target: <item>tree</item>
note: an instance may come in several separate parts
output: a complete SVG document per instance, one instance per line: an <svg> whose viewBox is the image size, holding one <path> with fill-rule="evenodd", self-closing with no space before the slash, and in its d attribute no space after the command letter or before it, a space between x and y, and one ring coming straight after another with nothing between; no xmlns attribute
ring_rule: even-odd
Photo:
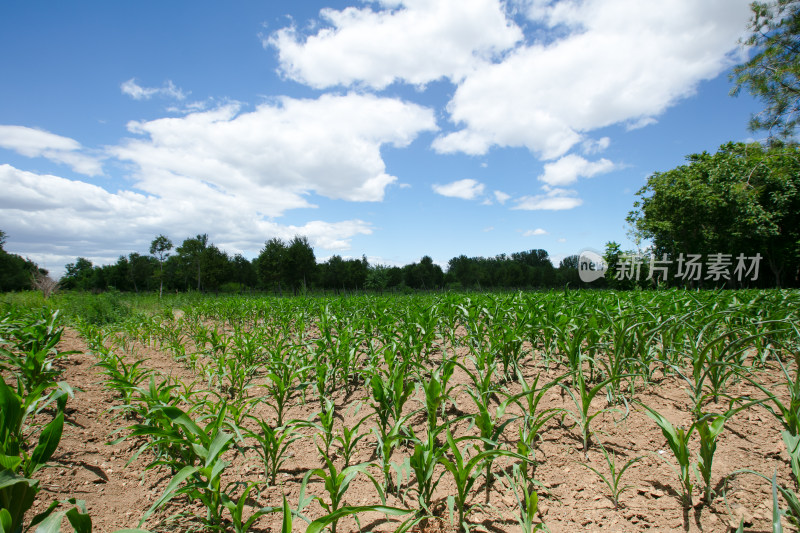
<svg viewBox="0 0 800 533"><path fill-rule="evenodd" d="M230 268L230 261L228 255L212 243L204 249L202 258L204 271L203 278L203 289L218 291L220 287L232 274L232 269Z"/></svg>
<svg viewBox="0 0 800 533"><path fill-rule="evenodd" d="M241 291L246 287L253 287L256 282L256 271L253 263L249 261L241 254L236 254L230 261L231 280L239 285Z"/></svg>
<svg viewBox="0 0 800 533"><path fill-rule="evenodd" d="M62 288L69 289L88 290L92 288L93 276L93 266L90 260L82 257L78 257L76 262L65 265L65 274L60 280Z"/></svg>
<svg viewBox="0 0 800 533"><path fill-rule="evenodd" d="M134 291L138 292L142 289L148 290L148 281L151 279L154 265L151 263L155 260L150 257L142 255L136 252L131 252L128 257L128 278L133 285Z"/></svg>
<svg viewBox="0 0 800 533"><path fill-rule="evenodd" d="M165 236L160 234L151 243L149 253L159 261L159 280L160 284L159 289L159 298L161 298L163 293L163 266L164 262L170 255L169 251L174 247L172 241Z"/></svg>
<svg viewBox="0 0 800 533"><path fill-rule="evenodd" d="M305 236L295 236L289 244L284 255L283 270L283 277L292 288L295 293L302 287L307 287L314 276L316 268L316 261L313 249Z"/></svg>
<svg viewBox="0 0 800 533"><path fill-rule="evenodd" d="M189 271L196 272L196 284L198 292L201 288L202 284L203 270L207 260L205 252L208 247L208 234L199 234L195 237L185 239L181 246L175 250L181 259L183 264L187 271L187 279Z"/></svg>
<svg viewBox="0 0 800 533"><path fill-rule="evenodd" d="M688 164L665 172L657 172L650 176L647 183L637 194L641 199L634 204L634 210L629 213L628 221L648 239L652 239L655 259L667 254L674 261L681 254L729 254L734 258L741 254L746 257L754 257L758 254L765 258L774 284L781 286L791 283L796 284L800 262L800 190L800 152L797 145L777 142L766 148L760 144L729 143L720 147L716 154L694 154L687 157ZM758 282L762 285L765 277L763 270ZM674 264L669 277L674 279Z"/></svg>
<svg viewBox="0 0 800 533"><path fill-rule="evenodd" d="M775 133L783 139L791 138L800 117L800 28L800 0L774 0L770 2L753 2L751 6L753 13L749 26L751 33L745 44L753 47L755 54L749 61L736 67L731 76L737 83L731 94L737 95L743 87L766 104L765 109L750 119L750 130L767 130L771 136Z"/></svg>
<svg viewBox="0 0 800 533"><path fill-rule="evenodd" d="M257 272L259 281L263 287L269 290L280 289L283 280L282 273L284 258L287 248L286 244L280 238L272 238L266 242L257 259Z"/></svg>
<svg viewBox="0 0 800 533"><path fill-rule="evenodd" d="M47 276L47 271L39 268L38 265L29 259L13 254L7 252L3 249L8 237L6 232L0 230L0 292L24 290L30 288L32 283L38 279L37 276Z"/></svg>
<svg viewBox="0 0 800 533"><path fill-rule="evenodd" d="M410 265L406 265L403 269L404 280L407 285L412 288L429 290L434 289L442 285L444 279L444 275L440 266L434 263L431 257L426 255L421 259L419 263L414 263Z"/></svg>

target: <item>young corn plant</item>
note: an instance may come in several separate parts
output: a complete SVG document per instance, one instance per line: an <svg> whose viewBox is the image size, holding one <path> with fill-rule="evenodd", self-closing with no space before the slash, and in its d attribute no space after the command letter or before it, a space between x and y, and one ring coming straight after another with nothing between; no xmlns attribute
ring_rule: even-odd
<svg viewBox="0 0 800 533"><path fill-rule="evenodd" d="M581 431L583 452L586 454L591 443L591 431L590 427L591 423L599 414L611 411L611 409L607 408L591 412L591 404L593 400L602 389L608 384L630 376L629 374L611 376L592 387L587 384L582 365L578 365L577 369L573 374L572 387L569 387L562 383L558 383L570 396L576 406L576 411L566 411L576 423Z"/></svg>
<svg viewBox="0 0 800 533"><path fill-rule="evenodd" d="M533 489L533 485L523 471L521 465L514 464L512 468L512 474L503 473L510 491L513 493L517 503L517 507L519 514L516 518L519 525L523 533L532 533L546 529L543 523L534 523L538 510L538 492Z"/></svg>
<svg viewBox="0 0 800 533"><path fill-rule="evenodd" d="M466 519L469 510L467 503L475 484L482 475L487 460L501 455L513 457L524 460L524 458L515 453L500 449L492 449L477 452L473 455L469 455L470 443L463 449L459 448L459 443L465 440L475 440L474 437L462 437L458 439L454 439L448 427L447 432L447 444L439 460L448 472L452 475L455 487L455 494L449 497L458 514L458 521L457 526L462 533L470 529Z"/></svg>
<svg viewBox="0 0 800 533"><path fill-rule="evenodd" d="M373 414L368 414L363 417L353 426L349 428L343 425L342 430L335 435L334 441L338 442L339 453L341 454L344 461L344 466L347 467L351 464L352 458L355 453L358 443L370 433L367 432L359 433L360 426L367 420L371 418Z"/></svg>
<svg viewBox="0 0 800 533"><path fill-rule="evenodd" d="M221 429L225 419L225 409L203 429L185 413L176 407L161 407L160 410L173 422L172 431L166 433L162 430L134 430L134 434L149 435L158 439L167 439L173 441L187 452L177 456L154 462L148 468L160 464L168 464L175 469L180 468L168 484L163 494L140 519L140 527L153 512L178 495L184 494L191 500L198 500L206 507L205 525L213 530L225 530L223 512L230 497L226 492L234 483L223 489L221 476L229 463L221 457L233 444L234 435L226 433Z"/></svg>
<svg viewBox="0 0 800 533"><path fill-rule="evenodd" d="M517 380L522 386L522 392L509 398L508 401L516 403L521 409L523 413L523 422L519 430L520 437L517 446L518 453L527 459L527 464L521 465L521 472L530 479L534 478L537 464L536 457L537 441L544 426L553 417L564 412L564 409L557 408L539 409L539 404L546 393L552 388L558 384L570 374L564 374L538 388L538 383L542 374L538 373L530 386L519 369L517 375ZM527 468L530 464L530 472Z"/></svg>
<svg viewBox="0 0 800 533"><path fill-rule="evenodd" d="M325 463L325 467L313 469L307 472L302 481L302 488L306 486L311 477L317 477L321 479L328 497L328 502L321 497L315 497L327 514L329 519L315 527L319 527L318 531L326 525L330 524L332 533L336 533L337 523L340 518L348 513L342 510L347 508L343 506L345 494L353 480L359 473L368 477L375 487L383 503L385 503L385 497L380 485L368 470L366 464L352 465L342 469L338 470L327 452L323 451L321 447L316 446Z"/></svg>
<svg viewBox="0 0 800 533"><path fill-rule="evenodd" d="M101 368L101 373L105 374L106 378L104 382L104 387L111 390L115 391L118 396L121 400L123 405L130 405L135 392L142 382L151 375L152 370L143 366L146 360L144 359L139 359L130 364L126 364L124 357L111 352L108 356L97 362L94 366Z"/></svg>
<svg viewBox="0 0 800 533"><path fill-rule="evenodd" d="M700 449L697 464L697 468L702 478L704 485L704 500L707 505L711 504L713 494L711 480L713 461L718 439L724 428L724 424L739 412L765 400L754 400L743 404L737 407L729 409L724 413L720 414L712 413L701 413L700 418L696 419L693 424L697 431L700 439ZM797 446L798 440L788 442L784 436L784 441L790 451L790 457L792 457L792 448L794 452L794 459L792 463L792 470L796 475L800 470L799 458Z"/></svg>
<svg viewBox="0 0 800 533"><path fill-rule="evenodd" d="M274 427L261 418L250 416L258 425L258 431L246 430L245 435L254 439L258 443L254 447L257 453L261 458L265 467L265 477L270 486L276 486L277 476L281 467L286 460L289 446L294 442L302 438L294 425L290 423L285 426L278 426Z"/></svg>
<svg viewBox="0 0 800 533"><path fill-rule="evenodd" d="M615 509L619 509L620 505L620 498L621 494L633 486L622 484L622 477L626 470L644 457L640 456L631 458L620 467L618 467L616 454L612 453L610 455L603 444L598 442L604 457L608 473L606 474L586 463L579 463L596 474L605 484L609 490L611 500Z"/></svg>
<svg viewBox="0 0 800 533"><path fill-rule="evenodd" d="M402 442L409 439L410 431L407 425L408 420L417 412L412 412L395 421L389 426L388 431L384 434L380 432L377 428L372 428L377 440L378 457L380 462L379 466L383 474L384 482L384 488L386 493L395 493L399 494L400 488L399 483L395 483L392 477L391 472L392 468L399 469L399 466L392 462L391 458L394 451Z"/></svg>
<svg viewBox="0 0 800 533"><path fill-rule="evenodd" d="M654 420L661 430L666 440L669 447L678 463L679 469L678 473L683 494L683 503L691 509L693 500L692 496L693 486L691 475L691 454L688 446L691 435L696 427L693 423L688 429L673 426L671 422L662 415L648 406L641 404L646 410L648 416Z"/></svg>
<svg viewBox="0 0 800 533"><path fill-rule="evenodd" d="M413 383L408 378L407 371L408 365L403 363L393 365L389 373L385 373L373 367L371 374L367 379L372 391L371 397L372 401L371 405L378 419L378 428L384 436L388 430L390 419L398 420L402 415L403 408L414 391Z"/></svg>
<svg viewBox="0 0 800 533"><path fill-rule="evenodd" d="M3 521L3 529L10 532L22 531L24 515L33 505L35 499L41 488L38 481L30 478L47 464L59 444L63 430L66 396L62 396L58 403L58 411L55 417L41 429L37 444L29 455L25 434L25 421L38 402L23 396L22 383L18 384L17 393L9 387L0 376L0 454L0 507L5 513L0 517ZM29 527L34 526L46 518L55 508L55 504L34 518Z"/></svg>
<svg viewBox="0 0 800 533"><path fill-rule="evenodd" d="M325 454L329 455L335 436L334 428L336 419L335 414L335 404L330 400L325 398L322 410L315 415L319 417L319 422L312 422L313 416L308 421L297 422L297 427L307 427L316 430L317 433L314 439L316 443L318 435L324 446Z"/></svg>
<svg viewBox="0 0 800 533"><path fill-rule="evenodd" d="M43 310L41 319L26 327L15 332L17 337L14 347L10 350L0 346L0 369L5 369L14 375L18 382L22 384L27 394L41 386L48 387L55 385L61 370L53 365L55 361L64 357L79 352L73 351L59 351L55 348L62 336L63 328L56 328L57 311L48 316L48 312Z"/></svg>
<svg viewBox="0 0 800 533"><path fill-rule="evenodd" d="M301 377L309 367L298 366L293 360L273 360L269 362L268 372L266 376L268 382L263 385L270 400L265 402L269 406L275 411L277 419L277 425L282 426L284 422L285 414L296 391L306 386Z"/></svg>
<svg viewBox="0 0 800 533"><path fill-rule="evenodd" d="M499 443L499 439L507 426L517 418L511 417L503 420L509 400L500 403L493 415L490 411L487 399L470 389L467 392L473 400L477 409L477 413L471 416L479 431L480 439L483 443L483 447L484 451L488 451L498 449ZM485 481L486 501L488 502L493 479L491 470L492 468L493 458L489 457L485 460Z"/></svg>
<svg viewBox="0 0 800 533"><path fill-rule="evenodd" d="M418 385L422 390L424 394L427 425L428 433L436 433L437 426L439 428L438 420L440 416L444 419L444 406L446 401L450 399L450 395L451 389L447 389L447 383L452 375L453 371L453 364L447 361L442 367L436 368L430 373L430 377L426 380L424 376L421 367L418 373ZM452 360L454 364L460 364Z"/></svg>
<svg viewBox="0 0 800 533"><path fill-rule="evenodd" d="M409 459L410 467L415 475L416 483L417 503L423 516L432 516L432 503L434 492L441 479L441 473L437 476L436 468L440 461L443 452L436 439L431 433L423 439L412 438L415 443L413 452Z"/></svg>
<svg viewBox="0 0 800 533"><path fill-rule="evenodd" d="M795 354L794 375L790 371L778 355L774 353L775 360L780 368L784 378L783 384L786 389L785 397L789 399L782 402L771 388L766 387L751 376L744 374L744 378L759 389L765 394L766 400L762 405L780 422L786 432L793 436L800 435L800 354ZM800 333L795 325L790 323L795 332L798 339L800 339Z"/></svg>

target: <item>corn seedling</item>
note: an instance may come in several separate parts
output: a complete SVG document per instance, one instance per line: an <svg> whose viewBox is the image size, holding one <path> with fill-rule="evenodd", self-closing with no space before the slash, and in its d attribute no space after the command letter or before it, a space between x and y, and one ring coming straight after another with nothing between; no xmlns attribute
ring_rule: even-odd
<svg viewBox="0 0 800 533"><path fill-rule="evenodd" d="M630 376L630 374L610 376L593 387L588 386L582 368L580 364L573 375L572 388L569 387L562 383L558 383L570 396L576 406L576 412L566 411L573 419L581 430L582 442L582 449L585 455L587 453L591 442L591 431L590 426L595 417L602 413L610 411L610 409L600 409L591 413L591 404L593 400L602 389L607 385L611 383Z"/></svg>
<svg viewBox="0 0 800 533"><path fill-rule="evenodd" d="M471 444L461 449L457 443L467 440L474 440L474 437L462 437L458 439L454 439L448 427L447 432L447 445L444 452L452 458L448 458L445 454L440 456L440 462L453 477L456 493L450 497L458 514L457 526L461 532L466 531L470 528L466 521L466 517L468 512L467 501L472 492L472 488L480 477L488 459L502 455L514 457L524 460L520 455L500 449L491 449L478 452L473 455L468 455Z"/></svg>
<svg viewBox="0 0 800 533"><path fill-rule="evenodd" d="M296 433L295 427L290 423L285 426L272 427L267 421L250 416L259 426L259 431L246 431L246 435L256 440L255 450L262 459L265 466L265 476L269 485L275 486L278 472L287 458L286 454L289 446L303 436Z"/></svg>
<svg viewBox="0 0 800 533"><path fill-rule="evenodd" d="M513 493L516 500L519 514L516 518L519 525L523 533L533 533L544 529L543 523L534 523L538 510L538 492L533 489L533 484L529 482L529 479L522 469L521 465L513 465L512 474L504 473L503 474L509 489Z"/></svg>
<svg viewBox="0 0 800 533"><path fill-rule="evenodd" d="M385 498L380 486L373 476L369 472L365 464L354 465L338 470L328 455L318 445L318 450L325 463L325 468L314 468L305 474L302 484L304 488L311 476L321 478L328 497L328 502L320 497L315 497L326 512L328 519L318 524L319 530L330 523L332 533L336 533L336 528L339 518L349 514L342 505L345 494L354 478L359 474L366 475L372 482L378 492L382 502L385 503Z"/></svg>
<svg viewBox="0 0 800 533"><path fill-rule="evenodd" d="M350 466L351 460L355 452L356 447L361 440L369 434L368 432L359 433L359 429L363 422L369 419L373 415L369 414L360 419L354 426L349 428L343 425L342 430L335 435L334 440L339 443L339 451L343 458L345 467Z"/></svg>
<svg viewBox="0 0 800 533"><path fill-rule="evenodd" d="M170 464L173 468L181 467L168 484L163 494L141 518L140 527L152 513L177 495L184 494L191 500L198 500L205 506L207 513L204 522L210 528L220 530L223 526L223 518L222 514L227 496L222 488L221 475L229 463L221 459L222 454L232 445L233 435L223 432L221 426L225 416L224 409L215 420L202 429L185 413L175 407L161 407L160 409L174 424L172 432L165 437L163 431L138 432L178 442L186 453L152 464Z"/></svg>
<svg viewBox="0 0 800 533"><path fill-rule="evenodd" d="M579 463L596 474L605 484L608 488L610 493L610 497L615 509L619 509L620 505L619 499L623 492L632 487L631 485L623 485L621 480L623 475L627 469L635 463L643 458L643 456L639 456L629 459L625 464L618 468L616 461L617 457L612 451L611 455L601 443L598 443L603 454L607 468L608 473L607 475L587 463Z"/></svg>
<svg viewBox="0 0 800 533"><path fill-rule="evenodd" d="M690 508L692 505L692 495L693 485L690 474L691 462L691 456L688 447L689 440L696 427L694 424L687 429L680 427L676 428L662 415L648 406L642 405L646 410L648 415L654 420L661 430L679 466L679 477L683 494L684 503Z"/></svg>

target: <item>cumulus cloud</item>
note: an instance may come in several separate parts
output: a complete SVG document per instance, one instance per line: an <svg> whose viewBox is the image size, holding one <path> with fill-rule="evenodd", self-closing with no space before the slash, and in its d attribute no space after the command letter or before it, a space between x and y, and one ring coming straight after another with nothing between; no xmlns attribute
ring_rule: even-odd
<svg viewBox="0 0 800 533"><path fill-rule="evenodd" d="M187 96L181 89L175 86L173 82L169 80L161 87L142 87L136 81L134 77L124 82L120 86L122 93L131 97L135 100L147 100L155 96L159 96L179 100L184 100Z"/></svg>
<svg viewBox="0 0 800 533"><path fill-rule="evenodd" d="M575 191L559 188L548 189L545 194L529 196L524 196L516 200L516 205L511 209L520 210L568 210L582 205L583 201L577 197Z"/></svg>
<svg viewBox="0 0 800 533"><path fill-rule="evenodd" d="M448 184L442 185L437 184L432 186L434 192L443 196L470 200L474 199L483 194L485 188L484 184L480 183L473 179L463 179Z"/></svg>
<svg viewBox="0 0 800 533"><path fill-rule="evenodd" d="M358 219L333 222L313 220L301 225L283 225L264 217L250 206L223 192L212 188L190 191L166 186L160 196L123 190L113 193L95 185L57 176L32 173L4 164L0 166L0 189L5 192L0 197L0 225L15 241L27 243L17 251L61 273L64 263L75 261L76 252L98 263L113 262L118 255L138 250L144 252L154 236L166 232L175 240L207 231L214 242L230 253L259 250L267 239L273 237L288 239L298 234L307 236L313 246L331 250L347 250L354 235L371 235L372 225Z"/></svg>
<svg viewBox="0 0 800 533"><path fill-rule="evenodd" d="M523 233L524 238L525 237L536 236L547 235L548 233L547 231L542 228L538 228L533 230L528 230Z"/></svg>
<svg viewBox="0 0 800 533"><path fill-rule="evenodd" d="M380 151L383 145L407 147L421 131L437 129L431 109L399 100L368 95L349 94L344 95L324 95L315 100L283 97L244 113L238 104L230 104L204 112L192 113L182 117L130 123L128 130L145 138L130 139L110 150L117 158L135 163L139 189L155 194L168 187L178 194L196 195L198 188L222 191L250 210L269 216L278 216L288 209L312 206L306 196L312 192L329 198L355 201L381 201L387 187L398 179L387 173Z"/></svg>
<svg viewBox="0 0 800 533"><path fill-rule="evenodd" d="M528 14L534 24L543 25L562 37L518 47L498 62L482 64L460 84L448 106L451 118L461 128L435 139L433 146L440 153L463 152L470 154L484 154L493 146L526 147L544 160L560 157L585 138L587 132L613 124L646 125L681 99L693 94L699 82L713 78L739 59L737 41L742 34L749 16L749 0L677 0L666 2L654 0L563 0L559 2L532 2Z"/></svg>
<svg viewBox="0 0 800 533"><path fill-rule="evenodd" d="M458 81L482 63L487 63L522 39L522 31L506 18L502 4L496 0L376 0L372 5L361 8L349 7L342 10L324 9L319 13L325 24L315 35L303 36L295 27L283 28L264 39L264 45L277 49L281 72L287 77L316 88L322 88L339 85L361 84L381 89L399 80L419 86L444 77Z"/></svg>
<svg viewBox="0 0 800 533"><path fill-rule="evenodd" d="M38 129L14 125L0 125L0 147L12 150L26 157L43 157L52 161L70 166L74 171L87 176L93 176L102 174L102 164L98 158L85 154L82 145L75 140Z"/></svg>
<svg viewBox="0 0 800 533"><path fill-rule="evenodd" d="M578 180L579 177L592 177L598 174L610 172L616 166L609 160L604 158L597 161L589 161L578 155L571 154L561 158L554 162L545 164L544 167L544 174L537 178L550 186L562 186L571 184Z"/></svg>

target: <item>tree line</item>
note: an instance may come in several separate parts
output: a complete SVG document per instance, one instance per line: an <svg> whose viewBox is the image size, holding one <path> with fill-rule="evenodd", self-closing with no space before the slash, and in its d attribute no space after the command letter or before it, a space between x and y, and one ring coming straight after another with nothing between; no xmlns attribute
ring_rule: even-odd
<svg viewBox="0 0 800 533"><path fill-rule="evenodd" d="M148 255L136 252L120 256L116 263L107 265L93 265L91 261L81 257L66 266L64 276L60 279L61 288L90 291L174 291L237 292L257 290L280 294L293 294L309 290L323 290L336 292L362 290L374 291L435 290L445 288L540 288L561 286L575 277L574 273L555 268L545 250L533 250L488 258L461 256L451 259L445 271L427 255L416 262L402 266L371 264L364 255L359 259L335 255L318 264L313 248L305 236L297 236L287 241L277 238L268 239L258 256L250 261L240 254L230 255L209 241L208 233L185 239L177 248L167 236L159 235L153 240Z"/></svg>

